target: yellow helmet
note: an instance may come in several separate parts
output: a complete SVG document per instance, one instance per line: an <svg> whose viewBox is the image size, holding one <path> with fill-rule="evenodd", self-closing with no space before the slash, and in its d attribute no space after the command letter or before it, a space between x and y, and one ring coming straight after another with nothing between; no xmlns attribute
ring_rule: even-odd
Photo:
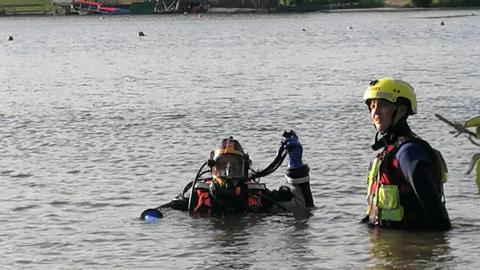
<svg viewBox="0 0 480 270"><path fill-rule="evenodd" d="M375 98L380 99L385 99L393 103L397 102L399 98L403 98L409 101L409 114L412 115L417 112L417 105L416 96L413 87L405 81L400 80L386 77L378 80L371 81L369 86L363 96L363 101L368 104L369 100Z"/></svg>

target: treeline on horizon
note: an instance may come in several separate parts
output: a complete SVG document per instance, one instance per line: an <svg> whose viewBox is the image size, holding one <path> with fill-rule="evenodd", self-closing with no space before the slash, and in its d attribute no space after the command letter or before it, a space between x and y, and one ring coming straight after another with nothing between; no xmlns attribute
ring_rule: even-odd
<svg viewBox="0 0 480 270"><path fill-rule="evenodd" d="M341 9L356 8L402 7L480 7L480 0L210 0L211 7L231 7L240 8L244 7L253 8L270 8L286 6L297 7L307 7L301 10ZM39 12L46 13L53 12L55 8L52 0L0 0L0 15L11 13L20 13ZM117 0L89 0L97 2L108 2L112 3ZM157 0L142 0L145 2L151 2ZM141 2L141 0L132 0L130 1ZM194 0L183 0L186 1L196 1Z"/></svg>

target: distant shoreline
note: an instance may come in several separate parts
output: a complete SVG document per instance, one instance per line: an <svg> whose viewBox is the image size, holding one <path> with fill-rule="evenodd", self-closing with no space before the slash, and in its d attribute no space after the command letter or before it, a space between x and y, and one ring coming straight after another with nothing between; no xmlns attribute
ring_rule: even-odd
<svg viewBox="0 0 480 270"><path fill-rule="evenodd" d="M480 7L472 7L467 6L463 7L390 7L368 8L353 8L331 9L307 10L275 10L244 8L232 8L212 7L205 13L189 13L189 15L200 14L290 14L313 13L351 13L374 12L382 13L397 12L431 11L471 11L476 10L480 11ZM59 16L134 16L139 16L146 15L150 16L155 15L169 15L182 14L181 12L177 13L166 13L144 14L109 15L107 14L98 14L80 15L75 13L67 14L57 14L54 12L50 13L34 12L21 12L23 13L11 14L0 14L0 17L13 17L34 16L38 17ZM470 16L477 16L473 12Z"/></svg>
<svg viewBox="0 0 480 270"><path fill-rule="evenodd" d="M263 9L232 8L218 8L216 7L210 8L208 13L313 13L317 12L334 13L346 13L350 12L354 13L363 12L403 12L416 11L455 10L479 10L480 12L480 7L467 7L430 7L426 8L414 7L392 7L370 8L354 8L332 9L322 9L314 11L270 11Z"/></svg>

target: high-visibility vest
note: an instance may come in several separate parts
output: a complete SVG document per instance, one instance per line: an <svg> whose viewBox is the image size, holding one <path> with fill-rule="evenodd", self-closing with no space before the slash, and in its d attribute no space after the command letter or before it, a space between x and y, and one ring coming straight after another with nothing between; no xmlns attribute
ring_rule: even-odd
<svg viewBox="0 0 480 270"><path fill-rule="evenodd" d="M415 138L396 145L388 145L371 163L367 179L367 196L368 206L367 213L371 224L380 225L385 221L394 222L402 222L405 217L404 209L400 200L400 194L404 193L413 192L411 187L404 178L395 155L402 145L406 143L419 143L425 146L431 153L434 165L434 178L437 190L441 195L443 200L443 185L447 178L447 169L446 164L440 152L434 149L425 141Z"/></svg>

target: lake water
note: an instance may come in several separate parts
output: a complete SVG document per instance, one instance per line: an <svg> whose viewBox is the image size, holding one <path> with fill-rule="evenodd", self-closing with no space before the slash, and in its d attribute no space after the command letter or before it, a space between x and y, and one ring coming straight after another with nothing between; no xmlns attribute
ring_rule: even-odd
<svg viewBox="0 0 480 270"><path fill-rule="evenodd" d="M465 174L470 157L480 150L463 137L450 134L450 128L435 118L433 113L439 113L449 119L462 121L480 113L480 10L230 15L225 14L101 17L0 17L0 227L0 260L3 269L394 269L478 269L480 265L480 196L473 176ZM415 132L443 152L450 169L445 198L454 229L443 233L425 233L371 230L358 223L366 209L365 183L367 166L375 153L369 148L375 134L366 107L361 100L369 81L386 75L402 78L417 88L419 112L409 121ZM159 224L146 224L137 219L142 210L165 203L179 193L222 138L233 135L250 155L255 169L265 168L273 159L285 129L295 130L304 146L304 159L311 168L311 181L316 207L310 213L214 218L194 218L183 212L167 211ZM273 189L285 183L284 166L261 181ZM12 35L15 41L7 41L7 35ZM136 37L141 30L146 36Z"/></svg>

